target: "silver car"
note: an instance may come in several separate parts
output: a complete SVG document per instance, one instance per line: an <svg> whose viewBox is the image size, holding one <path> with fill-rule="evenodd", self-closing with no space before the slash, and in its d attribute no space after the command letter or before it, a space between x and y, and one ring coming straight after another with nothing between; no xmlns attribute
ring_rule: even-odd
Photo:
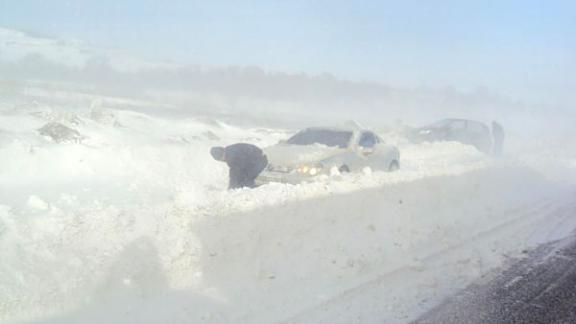
<svg viewBox="0 0 576 324"><path fill-rule="evenodd" d="M476 121L461 119L444 119L433 124L415 129L408 136L414 143L444 141L454 141L474 146L481 152L489 153L492 146L492 136L489 128L483 123Z"/></svg>
<svg viewBox="0 0 576 324"><path fill-rule="evenodd" d="M398 149L390 145L386 145L380 137L371 131L359 129L333 128L308 128L299 132L287 140L263 150L268 158L269 164L256 180L258 184L262 184L271 182L298 183L312 179L320 175L330 175L339 173L360 171L367 167L373 170L396 171L400 166Z"/></svg>

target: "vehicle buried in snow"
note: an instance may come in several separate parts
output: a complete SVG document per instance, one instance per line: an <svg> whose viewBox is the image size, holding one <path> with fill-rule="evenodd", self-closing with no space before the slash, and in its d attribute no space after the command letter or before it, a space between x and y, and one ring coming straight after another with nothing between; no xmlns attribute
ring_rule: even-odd
<svg viewBox="0 0 576 324"><path fill-rule="evenodd" d="M484 123L476 121L463 119L444 119L424 127L417 128L409 132L408 136L411 141L416 143L446 141L453 141L471 145L485 153L489 153L492 146L492 138L490 130Z"/></svg>
<svg viewBox="0 0 576 324"><path fill-rule="evenodd" d="M383 140L373 132L361 129L335 128L306 128L287 140L263 150L269 161L267 168L262 172L256 180L259 185L272 182L293 183L306 182L322 175L333 175L339 173L361 171L368 167L372 170L395 171L400 167L399 152L396 147L385 144Z"/></svg>

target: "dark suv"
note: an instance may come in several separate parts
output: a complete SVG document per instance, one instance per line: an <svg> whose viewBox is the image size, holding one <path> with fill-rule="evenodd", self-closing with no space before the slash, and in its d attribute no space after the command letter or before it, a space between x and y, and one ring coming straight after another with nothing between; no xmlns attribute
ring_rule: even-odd
<svg viewBox="0 0 576 324"><path fill-rule="evenodd" d="M462 119L444 119L433 124L415 129L410 134L410 140L418 143L422 142L449 141L454 141L474 146L479 150L486 153L490 152L492 145L492 137L489 127L483 123L475 121Z"/></svg>

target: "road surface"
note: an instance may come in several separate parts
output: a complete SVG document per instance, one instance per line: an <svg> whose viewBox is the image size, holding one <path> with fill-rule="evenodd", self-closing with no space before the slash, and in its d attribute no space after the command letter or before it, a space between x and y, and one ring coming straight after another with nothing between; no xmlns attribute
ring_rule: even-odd
<svg viewBox="0 0 576 324"><path fill-rule="evenodd" d="M527 254L527 257L512 264L505 270L495 271L448 300L415 322L419 324L438 323L471 323L576 323L576 234L567 239L547 244Z"/></svg>

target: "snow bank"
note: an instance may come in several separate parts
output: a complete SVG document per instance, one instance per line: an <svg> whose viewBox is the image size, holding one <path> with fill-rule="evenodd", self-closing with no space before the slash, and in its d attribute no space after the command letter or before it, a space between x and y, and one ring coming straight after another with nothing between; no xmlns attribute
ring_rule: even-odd
<svg viewBox="0 0 576 324"><path fill-rule="evenodd" d="M554 201L561 189L547 183L535 173L521 169L490 169L465 174L458 177L441 177L377 188L346 195L338 195L252 211L247 213L218 215L210 214L192 226L203 247L202 271L205 283L218 290L226 299L225 312L227 321L256 323L292 318L296 323L312 319L308 309L323 305L362 284L403 269L425 271L428 259L464 245L476 236L494 231L507 222L517 220L520 216L515 209L529 206L545 214L530 215L546 219L546 205ZM482 242L491 248L466 250L458 256L456 263L466 263L470 266L458 266L438 278L452 277L454 287L465 282L499 263L501 255L516 253L536 242L527 238L542 225L537 223L527 228L514 228L518 232L497 233ZM389 314L379 312L379 320L400 320L410 308L398 309L415 296L425 295L426 288L416 287L415 291L380 297L381 308L389 307L397 310ZM338 316L327 315L326 322L333 322L346 312L337 304ZM427 276L418 285L434 285L434 281ZM350 322L353 318L341 319L341 323ZM351 315L356 316L363 313L361 309ZM302 317L292 317L302 311Z"/></svg>
<svg viewBox="0 0 576 324"><path fill-rule="evenodd" d="M398 284L407 289L381 294L368 306L376 308L375 318L401 322L418 307L427 307L424 299L436 300L502 261L502 254L514 254L545 239L541 226L550 227L549 233L568 218L566 213L552 213L567 191L550 183L528 169L489 168L456 176L440 176L413 182L407 182L346 194L331 194L318 198L232 212L229 203L261 194L268 188L230 193L230 198L210 206L186 207L175 205L129 210L104 205L87 213L65 215L53 207L50 213L23 223L4 209L2 218L8 230L4 237L3 260L11 260L0 267L8 284L2 286L4 296L12 296L17 303L4 304L3 314L8 318L56 313L77 308L81 310L56 317L55 322L78 321L135 323L164 321L179 322L239 322L256 323L290 319L296 322L309 319L331 322L336 318L349 322L342 312L342 298L364 284L375 281L399 290ZM449 272L435 273L433 262L437 259L450 263ZM352 314L366 314L366 308ZM481 236L480 245L471 244ZM503 227L518 221L518 226Z"/></svg>

